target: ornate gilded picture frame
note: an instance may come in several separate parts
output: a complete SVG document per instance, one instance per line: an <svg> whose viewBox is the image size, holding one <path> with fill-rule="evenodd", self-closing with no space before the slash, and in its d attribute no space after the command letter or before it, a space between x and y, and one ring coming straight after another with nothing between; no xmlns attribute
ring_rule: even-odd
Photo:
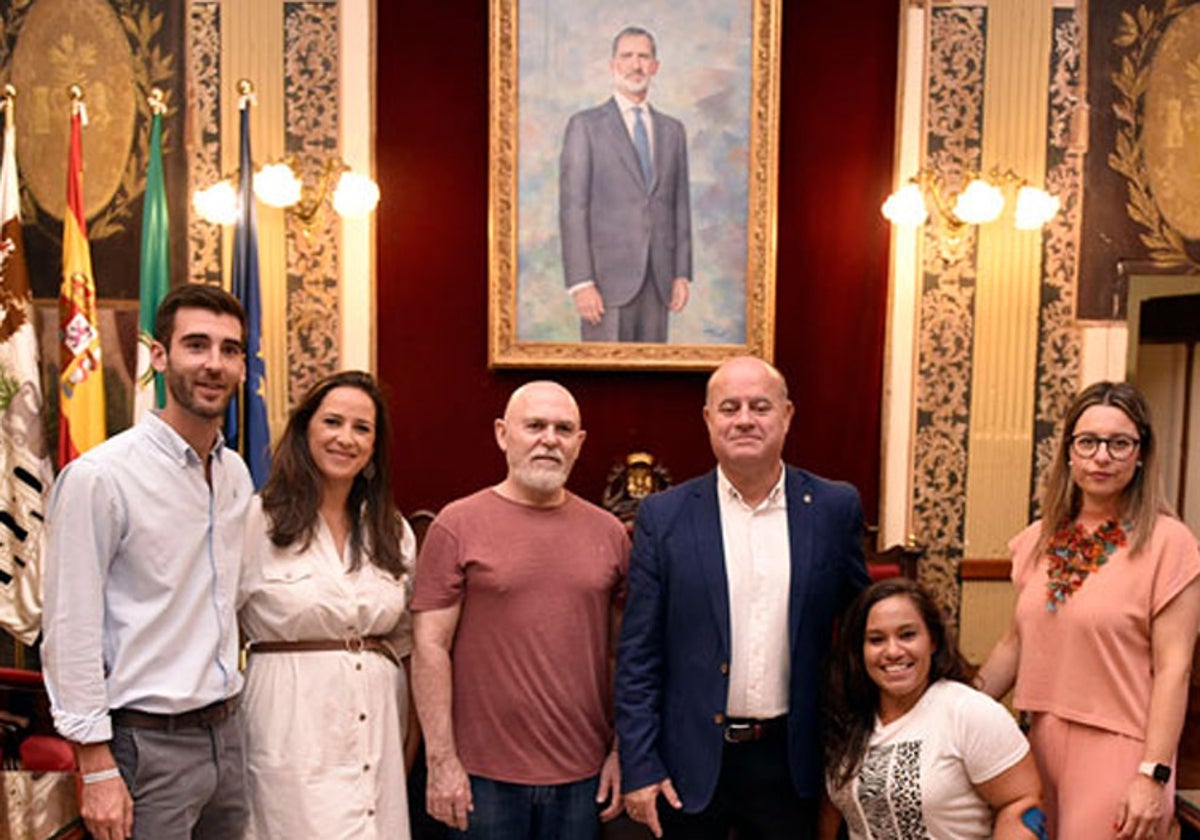
<svg viewBox="0 0 1200 840"><path fill-rule="evenodd" d="M773 358L781 0L664 0L599 4L578 0L543 3L490 0L489 364L494 367L625 369L710 369L731 354L747 352ZM605 326L586 329L597 314L578 301L589 288L603 305ZM622 113L614 91L648 91L636 114L628 100ZM649 121L648 139L637 136L643 116Z"/></svg>

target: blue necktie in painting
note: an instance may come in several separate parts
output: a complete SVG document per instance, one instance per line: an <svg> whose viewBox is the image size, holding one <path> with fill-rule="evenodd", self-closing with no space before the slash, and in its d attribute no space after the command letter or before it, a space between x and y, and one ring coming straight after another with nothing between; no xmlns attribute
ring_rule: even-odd
<svg viewBox="0 0 1200 840"><path fill-rule="evenodd" d="M648 189L653 180L653 167L647 130L643 120L641 107L634 107L633 112L635 116L634 131L634 144L646 185Z"/></svg>

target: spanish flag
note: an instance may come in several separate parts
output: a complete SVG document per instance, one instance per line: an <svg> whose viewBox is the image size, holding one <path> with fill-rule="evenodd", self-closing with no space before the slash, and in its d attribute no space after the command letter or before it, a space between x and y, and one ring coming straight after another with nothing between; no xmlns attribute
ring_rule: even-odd
<svg viewBox="0 0 1200 840"><path fill-rule="evenodd" d="M63 231L63 270L59 301L60 323L60 379L58 460L60 468L105 438L105 400L95 285L86 230L82 189L82 128L86 115L81 98L75 96L72 105L67 183L67 200Z"/></svg>

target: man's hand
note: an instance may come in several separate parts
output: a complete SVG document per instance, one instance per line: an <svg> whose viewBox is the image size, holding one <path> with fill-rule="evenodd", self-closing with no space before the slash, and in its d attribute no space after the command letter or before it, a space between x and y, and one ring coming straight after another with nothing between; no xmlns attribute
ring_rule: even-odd
<svg viewBox="0 0 1200 840"><path fill-rule="evenodd" d="M118 777L103 781L82 785L82 792L80 813L91 835L97 840L125 840L133 835L133 801L122 778Z"/></svg>
<svg viewBox="0 0 1200 840"><path fill-rule="evenodd" d="M125 840L133 835L133 801L123 779L118 775L103 781L82 784L80 813L88 830L96 840ZM81 775L88 775L112 771L116 766L109 743L74 744Z"/></svg>
<svg viewBox="0 0 1200 840"><path fill-rule="evenodd" d="M426 805L428 813L437 820L464 832L468 826L468 815L473 808L469 779L456 755L443 758L428 758L427 763L428 772Z"/></svg>
<svg viewBox="0 0 1200 840"><path fill-rule="evenodd" d="M677 313L684 309L689 299L690 291L690 284L687 278L682 277L678 277L673 280L672 286L671 299L669 305L669 311Z"/></svg>
<svg viewBox="0 0 1200 840"><path fill-rule="evenodd" d="M659 782L625 793L625 810L633 820L645 824L657 839L664 835L658 817L656 800L660 793L672 807L678 810L682 808L682 803L675 791L671 779L665 778Z"/></svg>
<svg viewBox="0 0 1200 840"><path fill-rule="evenodd" d="M620 781L620 768L617 751L615 747L607 756L601 768L598 788L595 800L598 804L609 803L599 815L602 822L606 822L618 817L623 809Z"/></svg>
<svg viewBox="0 0 1200 840"><path fill-rule="evenodd" d="M604 302L597 288L594 283L579 288L571 294L577 311L581 319L593 325L599 323L605 311Z"/></svg>

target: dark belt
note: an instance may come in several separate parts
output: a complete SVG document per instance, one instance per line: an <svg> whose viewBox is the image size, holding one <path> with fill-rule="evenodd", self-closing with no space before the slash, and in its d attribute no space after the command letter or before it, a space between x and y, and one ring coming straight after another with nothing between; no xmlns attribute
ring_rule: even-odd
<svg viewBox="0 0 1200 840"><path fill-rule="evenodd" d="M234 715L238 705L238 698L234 696L192 711L176 714L163 714L146 712L133 709L115 709L110 712L113 723L117 726L173 732L182 729L216 726Z"/></svg>
<svg viewBox="0 0 1200 840"><path fill-rule="evenodd" d="M784 732L786 728L786 714L778 717L769 719L749 719L727 718L724 725L724 739L727 744L741 744L759 741Z"/></svg>
<svg viewBox="0 0 1200 840"><path fill-rule="evenodd" d="M270 653L320 652L345 651L353 653L368 651L380 654L399 667L400 663L395 652L381 635L340 639L281 641L259 641L251 643L248 647L251 654Z"/></svg>

